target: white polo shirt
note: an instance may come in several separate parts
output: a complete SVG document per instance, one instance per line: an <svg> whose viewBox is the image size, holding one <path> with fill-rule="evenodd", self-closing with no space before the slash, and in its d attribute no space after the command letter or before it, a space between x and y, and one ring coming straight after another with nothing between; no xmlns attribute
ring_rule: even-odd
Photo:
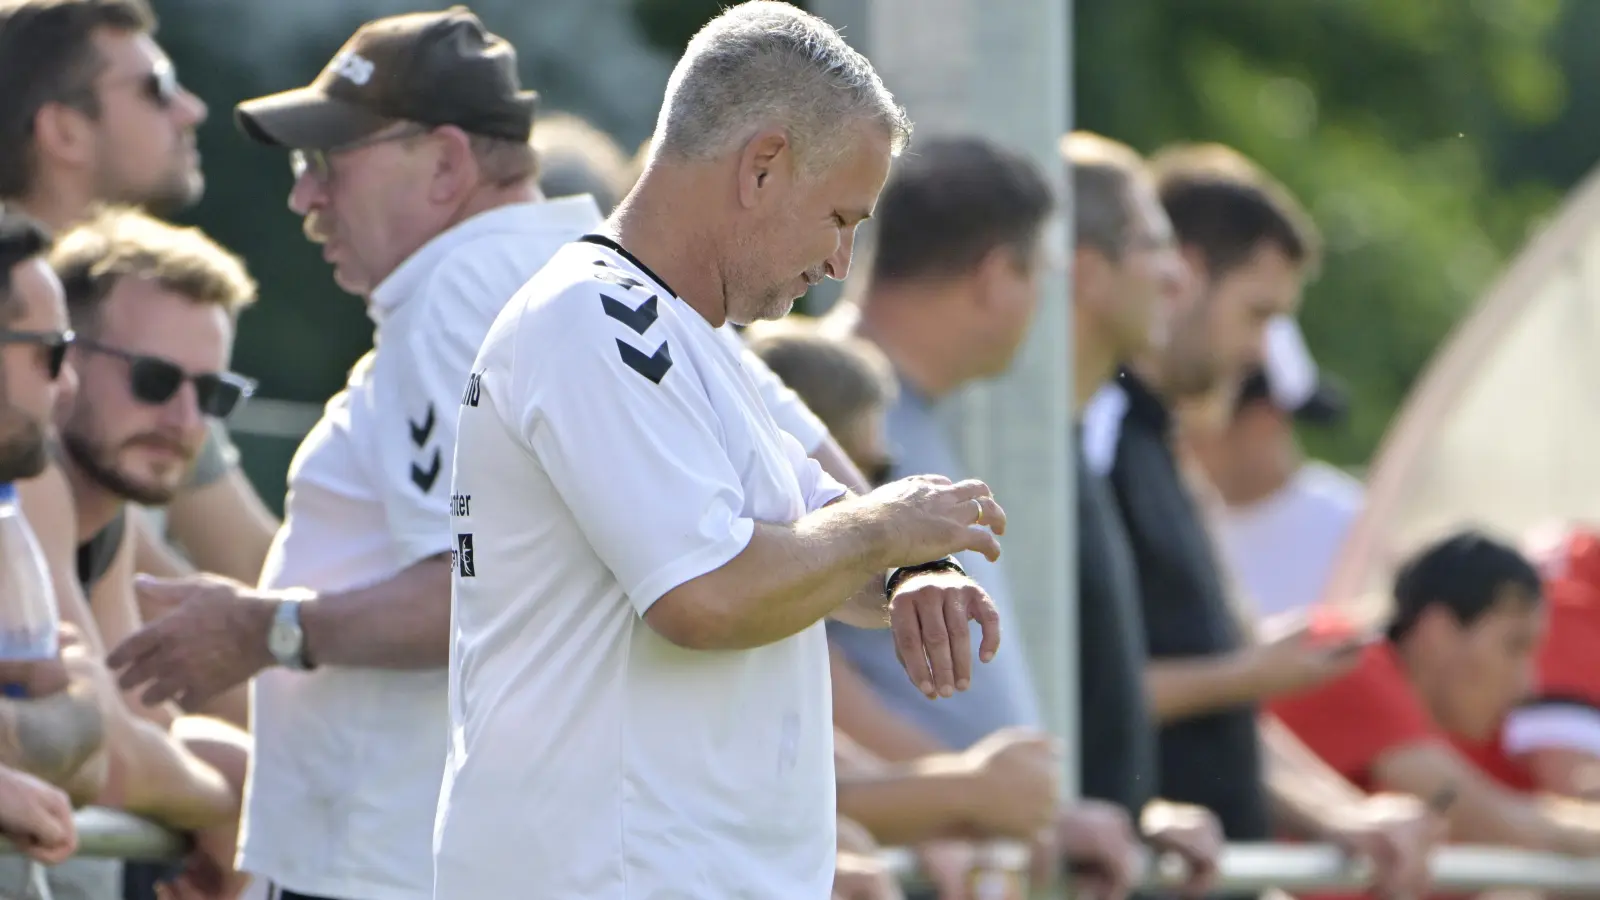
<svg viewBox="0 0 1600 900"><path fill-rule="evenodd" d="M738 348L625 253L588 239L568 246L511 302L487 337L462 403L452 502L457 555L450 679L451 739L435 834L436 900L743 898L828 898L835 854L831 703L823 624L774 644L742 651L700 652L675 647L644 623L643 614L667 591L728 562L748 545L756 521L792 522L844 492L772 418Z"/></svg>
<svg viewBox="0 0 1600 900"><path fill-rule="evenodd" d="M448 495L458 407L476 353L492 322L511 297L563 244L597 225L601 217L591 198L503 206L476 216L439 235L412 255L372 293L376 348L353 367L346 389L333 398L291 463L285 520L265 563L260 585L269 588L300 586L335 591L369 585L451 548ZM431 829L448 733L446 670L400 671L323 666L307 673L272 668L258 676L253 687L254 750L247 789L239 866L298 893L354 900L427 900L432 894Z"/></svg>

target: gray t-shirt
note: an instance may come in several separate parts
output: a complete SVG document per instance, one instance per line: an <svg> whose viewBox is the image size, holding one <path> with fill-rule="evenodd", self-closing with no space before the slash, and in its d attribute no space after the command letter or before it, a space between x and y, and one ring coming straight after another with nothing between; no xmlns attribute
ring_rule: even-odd
<svg viewBox="0 0 1600 900"><path fill-rule="evenodd" d="M1039 726L1038 704L1020 640L1010 639L990 664L977 663L968 691L931 701L917 690L896 658L892 635L887 629L868 630L828 621L829 640L853 664L886 705L954 749L963 749L1003 726ZM935 408L902 379L899 399L888 413L887 430L895 459L894 478L920 474L936 474L959 480L970 476L958 458L950 438L937 417ZM1013 622L1010 590L1001 567L976 553L968 552L958 555L963 568L993 597L1004 623ZM981 632L975 622L970 630L975 661Z"/></svg>

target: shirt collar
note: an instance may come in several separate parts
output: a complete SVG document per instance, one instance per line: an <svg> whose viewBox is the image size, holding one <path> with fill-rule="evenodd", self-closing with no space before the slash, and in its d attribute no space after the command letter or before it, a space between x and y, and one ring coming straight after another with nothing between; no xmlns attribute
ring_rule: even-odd
<svg viewBox="0 0 1600 900"><path fill-rule="evenodd" d="M551 200L508 204L479 213L460 222L431 239L405 260L373 290L368 307L368 315L378 325L407 299L418 291L437 265L450 253L466 242L485 234L526 229L559 229L581 233L592 228L603 218L592 197L586 194Z"/></svg>
<svg viewBox="0 0 1600 900"><path fill-rule="evenodd" d="M1166 403L1151 387L1129 368L1125 367L1118 371L1116 381L1127 397L1127 418L1137 421L1163 433L1169 431L1172 425L1172 417L1170 409Z"/></svg>

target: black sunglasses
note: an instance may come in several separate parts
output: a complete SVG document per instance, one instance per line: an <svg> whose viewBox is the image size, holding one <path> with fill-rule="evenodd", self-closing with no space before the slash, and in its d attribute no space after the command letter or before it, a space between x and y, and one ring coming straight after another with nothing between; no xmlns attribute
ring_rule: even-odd
<svg viewBox="0 0 1600 900"><path fill-rule="evenodd" d="M162 109L167 109L174 105L178 98L181 88L175 69L170 62L163 61L156 64L152 70L141 77L137 83L142 94L155 105Z"/></svg>
<svg viewBox="0 0 1600 900"><path fill-rule="evenodd" d="M37 346L43 350L47 371L52 380L58 379L63 367L68 347L75 341L73 331L14 331L0 329L0 345L15 344L23 344Z"/></svg>
<svg viewBox="0 0 1600 900"><path fill-rule="evenodd" d="M228 417L242 400L252 395L256 387L255 380L232 372L191 374L173 362L157 357L141 355L79 338L75 344L83 349L119 358L128 363L130 391L137 400L150 405L161 405L171 400L186 382L194 383L199 410L204 415L220 419Z"/></svg>

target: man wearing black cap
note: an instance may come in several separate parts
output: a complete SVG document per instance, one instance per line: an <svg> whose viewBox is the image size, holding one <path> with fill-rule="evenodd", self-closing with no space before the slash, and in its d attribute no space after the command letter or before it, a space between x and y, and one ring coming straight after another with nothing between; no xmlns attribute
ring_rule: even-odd
<svg viewBox="0 0 1600 900"><path fill-rule="evenodd" d="M1318 602L1346 534L1363 507L1363 487L1358 480L1332 466L1305 458L1294 432L1296 422L1329 428L1343 422L1348 410L1343 391L1317 369L1292 318L1285 317L1268 324L1262 365L1250 373L1239 390L1229 420L1214 432L1194 436L1193 448L1224 503L1216 518L1220 545L1260 617L1303 611Z"/></svg>
<svg viewBox="0 0 1600 900"><path fill-rule="evenodd" d="M536 95L519 87L514 49L463 8L378 19L361 27L309 86L242 103L237 122L252 139L289 150L296 179L288 201L348 292L364 297L376 326L375 343L302 445L291 467L286 515L256 588L217 578L142 583L142 599L174 610L131 637L111 655L126 685L148 684L154 697L206 698L256 676L252 699L256 747L242 829L240 867L271 881L280 899L427 900L432 896L431 833L445 751L451 572L458 565L470 574L473 552L450 539L450 511L471 508L471 497L449 497L458 406L473 403L470 366L492 321L511 296L561 245L599 224L600 214L588 196L543 203L529 144Z"/></svg>

